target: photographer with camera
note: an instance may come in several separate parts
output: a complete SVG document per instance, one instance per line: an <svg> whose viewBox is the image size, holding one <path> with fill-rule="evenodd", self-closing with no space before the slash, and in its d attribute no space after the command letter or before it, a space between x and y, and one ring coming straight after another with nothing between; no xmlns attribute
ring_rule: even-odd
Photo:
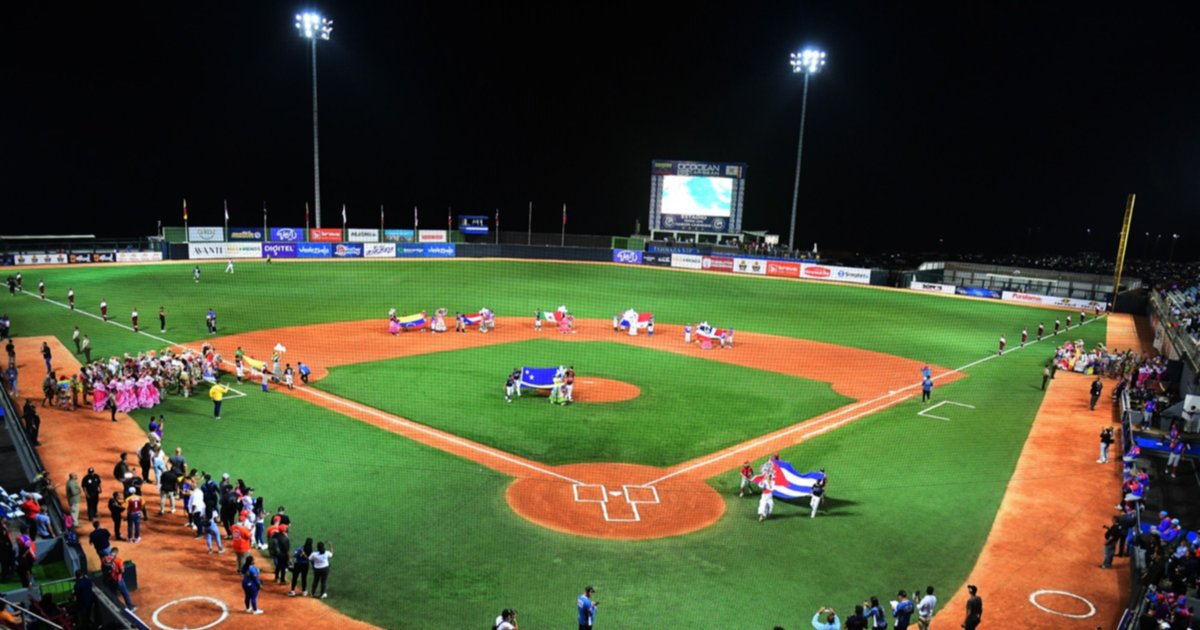
<svg viewBox="0 0 1200 630"><path fill-rule="evenodd" d="M833 608L821 607L814 615L812 619L812 625L815 630L841 630L841 622Z"/></svg>

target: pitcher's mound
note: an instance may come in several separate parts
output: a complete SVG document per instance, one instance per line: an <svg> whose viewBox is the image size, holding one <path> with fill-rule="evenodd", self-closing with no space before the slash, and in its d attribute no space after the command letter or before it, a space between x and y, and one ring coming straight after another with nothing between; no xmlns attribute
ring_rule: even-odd
<svg viewBox="0 0 1200 630"><path fill-rule="evenodd" d="M506 499L515 512L533 523L565 533L602 538L634 540L681 535L702 529L717 521L725 512L725 500L703 480L684 475L649 484L666 474L666 470L648 466L603 463L599 464L579 464L555 467L549 470L563 477L541 476L516 479L507 489Z"/></svg>
<svg viewBox="0 0 1200 630"><path fill-rule="evenodd" d="M591 376L577 376L573 397L576 402L600 403L619 402L634 399L640 395L640 389L636 386L626 382Z"/></svg>

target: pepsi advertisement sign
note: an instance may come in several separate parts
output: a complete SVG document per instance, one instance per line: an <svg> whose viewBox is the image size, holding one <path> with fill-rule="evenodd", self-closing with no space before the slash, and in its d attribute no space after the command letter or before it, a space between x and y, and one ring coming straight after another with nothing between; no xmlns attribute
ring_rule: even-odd
<svg viewBox="0 0 1200 630"><path fill-rule="evenodd" d="M267 242L262 245L262 253L263 257L281 258L295 258L298 256L297 245L294 243L289 243Z"/></svg>
<svg viewBox="0 0 1200 630"><path fill-rule="evenodd" d="M270 240L277 242L296 242L303 241L305 232L303 228L280 227L280 228L270 228Z"/></svg>
<svg viewBox="0 0 1200 630"><path fill-rule="evenodd" d="M613 249L613 262L627 264L642 264L643 260L643 252L639 250Z"/></svg>
<svg viewBox="0 0 1200 630"><path fill-rule="evenodd" d="M359 258L363 257L364 248L362 244L356 243L339 243L332 246L333 250L333 257L344 258Z"/></svg>
<svg viewBox="0 0 1200 630"><path fill-rule="evenodd" d="M328 258L332 256L333 246L328 243L299 243L296 245L298 258Z"/></svg>

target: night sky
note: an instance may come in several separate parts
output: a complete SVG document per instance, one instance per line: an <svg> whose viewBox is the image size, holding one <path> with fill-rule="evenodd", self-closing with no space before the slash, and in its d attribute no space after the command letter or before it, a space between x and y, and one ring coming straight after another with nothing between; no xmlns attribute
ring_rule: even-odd
<svg viewBox="0 0 1200 630"><path fill-rule="evenodd" d="M1199 33L1185 5L1110 8L1092 3L643 3L337 3L315 6L335 21L332 40L318 46L323 223L338 227L342 202L348 204L351 226L377 227L379 203L386 204L389 227L411 228L413 205L421 206L422 228L443 227L446 212L491 214L499 207L504 229L525 230L527 203L534 202L534 231L558 231L561 203L567 202L571 233L628 234L649 207L649 162L656 157L748 163L744 228L785 233L790 209L803 80L790 72L788 53L810 44L828 51L828 64L811 82L796 244L826 250L938 250L973 252L1061 252L1086 248L1111 256L1127 192L1138 192L1131 252L1145 254L1145 233L1182 233L1175 259L1195 257L1200 241ZM300 225L312 193L310 49L293 28L294 13L313 6L276 2L168 3L28 3L6 8L0 164L5 208L0 233L152 234L158 220L181 225L180 200L187 196L192 225L220 225L222 199L228 199L235 226L260 224L264 199L274 225Z"/></svg>

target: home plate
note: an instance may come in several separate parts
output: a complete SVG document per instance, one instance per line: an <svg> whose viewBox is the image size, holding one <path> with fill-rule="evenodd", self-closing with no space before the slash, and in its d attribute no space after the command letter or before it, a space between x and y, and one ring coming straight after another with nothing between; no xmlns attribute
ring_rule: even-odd
<svg viewBox="0 0 1200 630"><path fill-rule="evenodd" d="M610 496L618 496L622 495L622 491L609 491Z"/></svg>

